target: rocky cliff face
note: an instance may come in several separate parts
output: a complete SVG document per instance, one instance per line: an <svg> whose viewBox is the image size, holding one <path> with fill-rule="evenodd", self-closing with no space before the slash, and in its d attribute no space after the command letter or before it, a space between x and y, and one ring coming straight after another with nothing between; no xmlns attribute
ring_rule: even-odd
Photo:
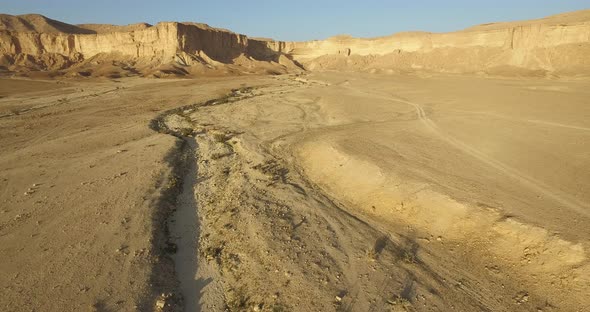
<svg viewBox="0 0 590 312"><path fill-rule="evenodd" d="M564 74L590 74L590 10L563 14L539 20L484 25L453 33L428 33L422 32L402 33L391 36L371 39L360 39L344 36L336 37L321 41L287 43L286 51L296 60L306 64L307 68L313 70L323 69L378 70L424 70L455 73L478 72L504 74L545 74L549 73Z"/></svg>
<svg viewBox="0 0 590 312"><path fill-rule="evenodd" d="M42 17L30 15L22 17L14 17L2 15L0 21L0 66L7 70L17 71L26 69L41 70L87 69L93 65L123 62L127 68L132 66L146 72L164 68L165 73L188 74L191 70L230 73L269 71L275 73L286 72L294 64L287 58L281 58L281 48L285 45L279 42L253 39L225 30L213 28L203 24L164 22L153 26L142 24L127 31L131 27L101 27L93 25L87 29L74 26L56 28L51 26L56 22ZM29 23L32 16L37 23ZM39 32L40 28L48 31Z"/></svg>
<svg viewBox="0 0 590 312"><path fill-rule="evenodd" d="M480 25L463 31L451 33L408 32L380 38L364 39L341 36L320 41L300 42L283 42L266 39L254 39L222 29L211 28L205 24L165 22L154 26L143 24L124 26L102 25L69 25L37 15L18 16L0 15L0 69L12 71L33 70L65 70L83 73L102 72L92 69L100 64L131 69L131 72L181 74L213 72L229 74L266 72L281 73L300 69L300 63L310 70L334 69L342 70L391 71L428 71L462 73L519 74L545 75L550 74L573 75L590 73L590 10L559 15L534 21ZM114 67L102 71L114 72Z"/></svg>
<svg viewBox="0 0 590 312"><path fill-rule="evenodd" d="M176 42L177 29L173 23L161 23L154 27L139 31L110 33L111 34L70 34L64 33L54 34L30 32L22 32L0 31L0 40L4 43L0 47L0 53L7 54L18 54L41 55L46 53L53 54L58 54L79 59L79 57L88 58L101 53L116 53L140 58L157 59L172 58L176 51L177 40Z"/></svg>

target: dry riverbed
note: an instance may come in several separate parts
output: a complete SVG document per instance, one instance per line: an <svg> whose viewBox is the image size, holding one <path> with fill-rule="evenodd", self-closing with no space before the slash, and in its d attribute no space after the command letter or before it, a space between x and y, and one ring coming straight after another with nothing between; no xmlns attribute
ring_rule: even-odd
<svg viewBox="0 0 590 312"><path fill-rule="evenodd" d="M267 311L450 311L583 311L588 302L590 280L587 253L590 244L588 187L590 178L588 82L410 75L384 75L321 73L311 75L164 81L137 79L90 81L40 81L10 80L0 90L1 187L0 246L2 301L10 311L51 310L172 310L184 307L191 311L256 310Z"/></svg>

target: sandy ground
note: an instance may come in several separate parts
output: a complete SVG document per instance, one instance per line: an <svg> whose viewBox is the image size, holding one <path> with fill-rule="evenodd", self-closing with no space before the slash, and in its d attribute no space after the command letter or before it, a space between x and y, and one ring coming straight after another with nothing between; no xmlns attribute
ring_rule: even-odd
<svg viewBox="0 0 590 312"><path fill-rule="evenodd" d="M142 79L70 81L37 81L0 79L0 226L0 309L4 311L115 311L150 310L161 294L173 293L177 285L172 262L165 251L165 217L175 205L175 198L165 198L179 184L171 169L179 153L180 140L169 135L156 133L147 126L161 112L175 107L216 97L247 81L241 78L180 81Z"/></svg>
<svg viewBox="0 0 590 312"><path fill-rule="evenodd" d="M589 84L587 80L486 79L477 77L335 73L319 73L302 76L287 76L165 81L130 79L120 81L54 82L3 80L0 88L1 174L0 249L2 301L8 311L93 309L98 311L168 309L183 301L188 311L256 310L283 311L584 311L590 304L590 269L588 260L590 208L590 161ZM178 136L157 133L147 126L159 115L157 130Z"/></svg>

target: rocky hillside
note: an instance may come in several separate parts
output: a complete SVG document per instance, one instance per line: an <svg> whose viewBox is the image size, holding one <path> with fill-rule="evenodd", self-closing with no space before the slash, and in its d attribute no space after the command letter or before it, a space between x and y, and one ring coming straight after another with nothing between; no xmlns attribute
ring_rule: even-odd
<svg viewBox="0 0 590 312"><path fill-rule="evenodd" d="M504 75L565 76L588 75L590 69L590 10L562 14L531 21L486 24L451 33L406 32L384 37L366 39L339 36L320 41L298 42L284 42L267 39L255 39L226 30L195 23L162 22L154 26L145 23L125 26L89 24L81 25L70 25L38 15L24 15L20 16L0 15L0 71L26 73L43 71L74 76L101 76L116 77L134 75L158 77L192 75L215 75L261 73L277 74L303 70L349 70L375 72L397 72L420 71Z"/></svg>

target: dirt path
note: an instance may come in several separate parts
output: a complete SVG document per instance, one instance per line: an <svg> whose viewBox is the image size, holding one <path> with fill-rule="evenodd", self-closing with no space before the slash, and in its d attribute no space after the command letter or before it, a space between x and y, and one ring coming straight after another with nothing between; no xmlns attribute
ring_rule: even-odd
<svg viewBox="0 0 590 312"><path fill-rule="evenodd" d="M546 197L553 199L557 203L582 215L590 216L590 208L589 204L575 199L552 188L540 181L524 174L516 169L505 164L498 160L491 157L455 138L447 134L437 126L435 122L429 118L421 105L395 96L383 96L382 98L393 101L410 105L414 108L419 119L422 123L436 135L453 146L474 157L487 165L525 185L533 191ZM579 130L586 130L587 128L570 126L548 122L538 121L528 121ZM376 97L375 93L367 93L367 97ZM364 92L361 90L354 90L357 92Z"/></svg>

